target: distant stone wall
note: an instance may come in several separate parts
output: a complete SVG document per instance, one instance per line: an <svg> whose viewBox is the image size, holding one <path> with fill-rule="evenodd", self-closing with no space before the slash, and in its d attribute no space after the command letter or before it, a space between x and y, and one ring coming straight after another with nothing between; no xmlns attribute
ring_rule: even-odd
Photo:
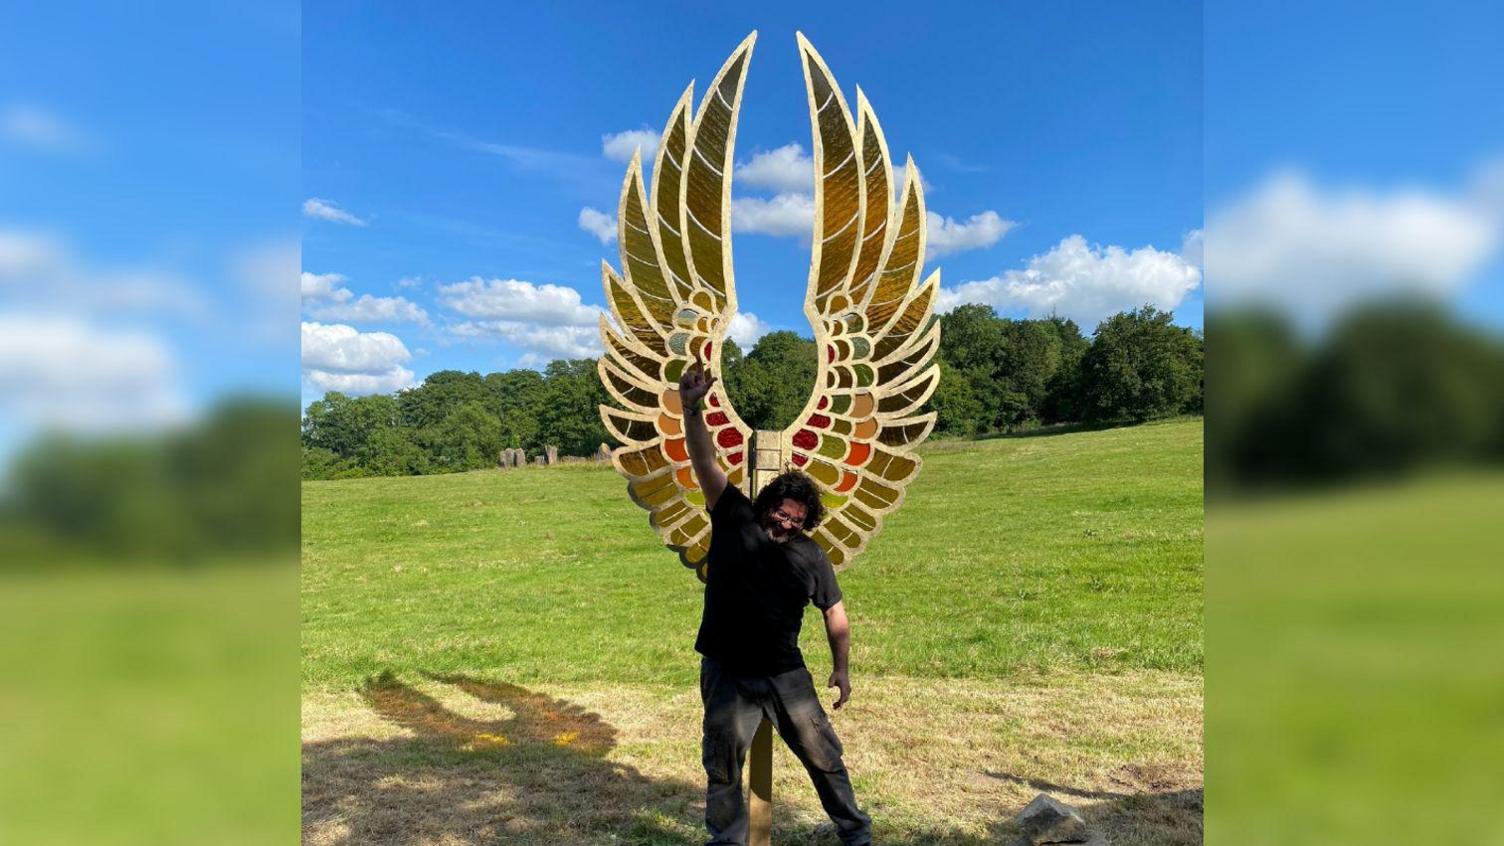
<svg viewBox="0 0 1504 846"><path fill-rule="evenodd" d="M611 449L603 442L592 457L564 456L560 455L557 445L547 445L542 452L530 457L522 448L503 448L498 454L497 466L502 469L512 469L533 466L553 466L565 464L610 463Z"/></svg>

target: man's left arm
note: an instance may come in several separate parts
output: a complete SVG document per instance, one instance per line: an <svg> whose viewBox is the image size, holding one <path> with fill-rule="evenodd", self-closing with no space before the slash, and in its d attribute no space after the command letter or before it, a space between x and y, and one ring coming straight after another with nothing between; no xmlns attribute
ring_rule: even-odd
<svg viewBox="0 0 1504 846"><path fill-rule="evenodd" d="M835 687L839 689L839 696L832 706L836 709L841 708L849 698L851 690L848 667L849 642L850 638L849 624L843 602L839 601L823 611L826 632L832 654L833 668L827 687Z"/></svg>

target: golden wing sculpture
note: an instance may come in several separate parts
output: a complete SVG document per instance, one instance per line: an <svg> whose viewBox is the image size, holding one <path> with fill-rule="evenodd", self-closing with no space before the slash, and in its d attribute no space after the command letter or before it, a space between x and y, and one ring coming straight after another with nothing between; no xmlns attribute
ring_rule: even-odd
<svg viewBox="0 0 1504 846"><path fill-rule="evenodd" d="M758 449L775 448L820 484L828 516L810 535L841 568L879 531L882 516L898 507L922 462L912 451L933 429L935 414L918 412L938 385L939 326L932 313L939 272L919 283L926 239L923 189L911 158L896 204L886 142L866 97L858 89L856 121L824 62L802 34L797 36L813 126L815 213L810 276L804 305L820 355L813 394L794 424ZM629 164L618 209L621 276L603 264L604 289L615 324L603 317L600 326L606 351L597 365L604 386L621 407L600 406L605 427L623 444L611 456L634 501L651 513L650 522L670 548L704 580L710 539L710 523L689 463L676 384L697 351L713 377L721 376L720 350L736 306L731 259L730 182L736 121L755 32L739 45L717 75L691 120L692 83L680 98L662 135L653 172L651 197L645 195L639 157ZM736 414L719 380L707 398L706 421L731 484L746 482L751 431Z"/></svg>

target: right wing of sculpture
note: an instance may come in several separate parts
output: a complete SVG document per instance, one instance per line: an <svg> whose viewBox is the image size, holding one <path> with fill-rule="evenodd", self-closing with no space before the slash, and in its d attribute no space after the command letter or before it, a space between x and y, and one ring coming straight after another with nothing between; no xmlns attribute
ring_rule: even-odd
<svg viewBox="0 0 1504 846"><path fill-rule="evenodd" d="M606 352L597 365L602 384L621 407L602 405L599 412L607 429L622 445L612 452L612 464L627 478L631 499L651 513L650 521L666 545L678 552L682 563L704 579L711 531L703 497L690 466L677 387L682 373L698 352L712 376L720 376L720 348L736 306L730 251L730 177L737 112L756 32L734 50L704 95L698 112L691 117L693 83L683 93L662 135L653 170L651 198L644 191L640 154L630 162L619 202L618 224L621 276L603 262L603 283L613 322L602 316L600 329ZM750 430L735 414L719 381L706 400L705 419L718 450L718 458L732 485L742 482Z"/></svg>
<svg viewBox="0 0 1504 846"><path fill-rule="evenodd" d="M908 159L899 209L893 214L891 169L885 140L869 103L859 90L855 125L831 73L803 35L798 38L806 79L814 136L816 206L811 271L804 309L814 329L819 360L814 393L790 430L791 461L821 483L828 518L810 534L838 568L851 560L880 529L882 516L897 508L922 462L912 451L933 429L935 412L917 413L938 385L939 371L933 360L939 346L939 325L932 312L939 281L938 270L920 284L926 236L923 189L912 159Z"/></svg>

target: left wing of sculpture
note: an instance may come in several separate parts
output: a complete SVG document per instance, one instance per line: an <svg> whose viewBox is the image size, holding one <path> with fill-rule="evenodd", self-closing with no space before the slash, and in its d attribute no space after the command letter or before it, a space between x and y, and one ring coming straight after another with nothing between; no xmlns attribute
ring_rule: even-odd
<svg viewBox="0 0 1504 846"><path fill-rule="evenodd" d="M693 84L683 93L664 131L653 170L651 203L644 192L640 158L635 155L627 171L617 212L622 276L603 262L603 283L614 324L602 317L601 332L606 351L597 364L601 382L620 407L600 406L604 427L622 444L612 454L613 465L627 478L630 497L651 514L650 521L666 545L678 552L682 563L704 579L711 531L704 498L690 466L677 385L698 350L712 377L720 375L720 349L736 305L730 254L730 181L737 110L756 32L732 53L705 94L698 112L691 118ZM735 413L719 385L708 395L705 419L718 450L718 460L733 486L742 483L749 430Z"/></svg>

